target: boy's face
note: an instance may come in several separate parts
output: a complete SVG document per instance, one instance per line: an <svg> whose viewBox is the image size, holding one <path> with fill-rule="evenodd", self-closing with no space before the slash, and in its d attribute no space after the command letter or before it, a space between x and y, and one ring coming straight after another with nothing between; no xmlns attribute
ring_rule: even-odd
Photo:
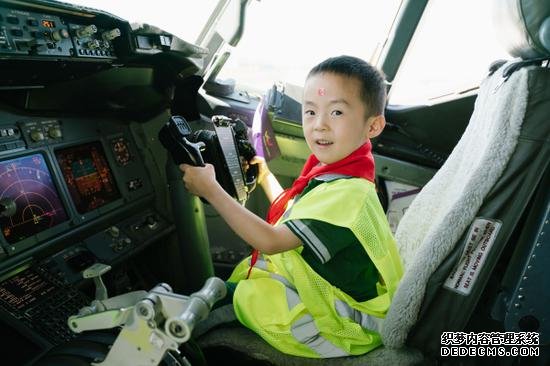
<svg viewBox="0 0 550 366"><path fill-rule="evenodd" d="M320 73L307 78L304 90L304 98L302 106L303 124L304 135L307 143L313 154L318 158L321 163L328 164L338 161L346 157L367 141L372 117L366 118L366 108L361 98L360 82L355 79L332 73Z"/></svg>

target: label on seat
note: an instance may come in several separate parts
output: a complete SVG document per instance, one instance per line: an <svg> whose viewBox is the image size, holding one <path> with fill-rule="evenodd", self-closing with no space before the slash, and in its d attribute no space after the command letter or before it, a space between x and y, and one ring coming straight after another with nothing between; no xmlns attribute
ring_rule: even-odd
<svg viewBox="0 0 550 366"><path fill-rule="evenodd" d="M482 218L476 218L472 224L466 238L467 242L464 248L459 261L444 283L444 287L465 296L469 295L486 260L497 236L502 223L497 220Z"/></svg>

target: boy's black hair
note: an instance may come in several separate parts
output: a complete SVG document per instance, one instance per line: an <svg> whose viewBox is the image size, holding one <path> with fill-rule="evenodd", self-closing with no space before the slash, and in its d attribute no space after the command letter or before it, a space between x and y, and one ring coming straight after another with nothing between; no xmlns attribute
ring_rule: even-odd
<svg viewBox="0 0 550 366"><path fill-rule="evenodd" d="M360 58L345 55L327 59L311 69L307 77L308 78L314 75L322 73L331 73L345 76L356 79L361 83L361 95L366 107L367 117L383 114L386 102L386 88L383 76L381 72Z"/></svg>

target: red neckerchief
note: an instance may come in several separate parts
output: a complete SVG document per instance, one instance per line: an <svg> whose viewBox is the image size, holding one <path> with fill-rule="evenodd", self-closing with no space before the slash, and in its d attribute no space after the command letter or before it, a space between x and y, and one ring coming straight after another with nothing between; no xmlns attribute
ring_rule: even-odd
<svg viewBox="0 0 550 366"><path fill-rule="evenodd" d="M291 188L284 190L272 203L268 212L266 221L273 225L278 221L285 211L288 201L300 194L309 183L311 179L324 174L340 174L348 176L363 178L373 182L375 177L374 160L371 152L372 144L368 141L345 158L334 163L323 165L319 165L319 161L313 154L309 156L300 175L294 182ZM247 277L249 277L252 269L257 260L259 253L255 248L252 253L251 262Z"/></svg>

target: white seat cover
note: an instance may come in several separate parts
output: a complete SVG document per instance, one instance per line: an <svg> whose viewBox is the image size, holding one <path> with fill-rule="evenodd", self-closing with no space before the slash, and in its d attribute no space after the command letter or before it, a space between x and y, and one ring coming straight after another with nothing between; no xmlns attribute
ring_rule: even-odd
<svg viewBox="0 0 550 366"><path fill-rule="evenodd" d="M462 137L443 166L417 196L402 219L396 233L396 241L404 263L404 275L385 320L381 335L386 346L395 347L403 346L409 332L416 321L423 299L427 282L432 274L455 246L463 233L473 221L485 197L505 169L510 157L515 149L525 113L528 95L528 68L523 68L514 72L505 83L502 74L508 63L482 82L471 119Z"/></svg>

